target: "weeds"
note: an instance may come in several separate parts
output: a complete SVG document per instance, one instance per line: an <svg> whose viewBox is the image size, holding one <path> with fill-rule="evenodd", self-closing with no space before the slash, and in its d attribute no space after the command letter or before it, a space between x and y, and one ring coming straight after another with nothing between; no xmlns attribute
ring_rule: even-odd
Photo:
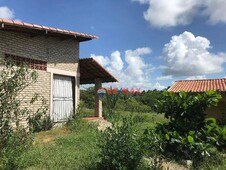
<svg viewBox="0 0 226 170"><path fill-rule="evenodd" d="M58 137L52 139L51 142L47 143L40 144L42 140L40 137L38 141L35 140L37 144L32 147L31 150L24 154L23 155L19 165L21 169L25 168L29 170L30 169L48 169L52 170L59 169L76 169L80 170L95 169L95 166L99 160L98 157L99 152L99 148L97 145L98 139L101 133L97 131L95 124L91 124L81 119L77 119L74 121L72 121L63 128L67 130L62 131L63 135L58 135ZM41 132L44 139L46 136L43 134L47 133L53 137L54 137L56 133L60 131L56 129L46 132ZM66 135L64 131L67 131ZM54 133L52 136L51 132Z"/></svg>

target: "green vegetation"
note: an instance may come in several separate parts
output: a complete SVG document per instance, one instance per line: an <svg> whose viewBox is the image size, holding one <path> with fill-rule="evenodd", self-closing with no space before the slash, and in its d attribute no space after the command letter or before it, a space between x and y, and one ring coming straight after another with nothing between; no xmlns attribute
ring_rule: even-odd
<svg viewBox="0 0 226 170"><path fill-rule="evenodd" d="M94 169L99 159L98 157L99 151L97 144L100 134L97 130L95 124L90 124L83 120L80 119L75 121L70 122L70 124L63 128L60 128L45 132L38 133L35 138L35 142L31 149L26 153L21 156L20 165L19 164L20 169L44 169L52 170L59 169L75 169L79 170L86 169Z"/></svg>
<svg viewBox="0 0 226 170"><path fill-rule="evenodd" d="M30 111L26 108L22 108L20 107L21 103L21 101L18 97L21 91L36 80L37 76L36 72L32 71L30 71L26 65L22 65L19 67L15 67L14 63L9 61L5 61L7 62L4 62L5 67L1 70L0 75L0 146L1 148L6 146L9 139L13 131L11 124L14 123L18 128L20 124L21 115L28 115Z"/></svg>
<svg viewBox="0 0 226 170"><path fill-rule="evenodd" d="M113 123L115 122L119 122L121 121L123 117L132 117L134 123L134 127L141 133L143 133L145 129L149 128L153 128L152 129L159 123L169 122L167 121L169 120L165 118L163 114L158 114L153 112L149 113L142 113L132 112L134 113L123 111L116 111L113 116L107 118L107 120Z"/></svg>
<svg viewBox="0 0 226 170"><path fill-rule="evenodd" d="M36 110L31 109L26 107L22 107L20 93L27 87L31 84L35 82L38 76L37 72L30 70L26 64L22 64L18 67L12 60L3 61L3 68L0 73L0 169L16 169L20 161L20 156L29 149L33 140L32 136L32 132L35 128L34 123L30 122L29 123L31 131L28 131L28 129L22 125L22 121L24 118L28 120L34 120L40 123L45 123L47 126L47 119L44 121L42 120L44 115L46 115L48 108L44 104L45 98L42 99L43 103L41 107ZM37 95L36 93L32 99L31 98L30 105L34 104L38 99ZM39 115L38 118L34 116ZM39 125L42 126L42 124Z"/></svg>
<svg viewBox="0 0 226 170"><path fill-rule="evenodd" d="M153 129L147 129L145 133L146 137L147 146L149 147L150 153L154 157L158 157L162 156L169 159L182 160L193 160L193 166L196 167L202 162L208 158L214 158L218 155L223 154L218 152L225 148L226 140L226 130L217 125L215 119L205 119L204 111L208 107L215 106L221 98L221 97L218 93L213 91L209 91L209 92L197 94L191 93L187 93L181 92L178 94L167 92L163 93L163 98L159 101L158 110L160 113L164 113L165 117L169 118L171 120L167 123L159 124ZM216 161L220 161L216 159Z"/></svg>
<svg viewBox="0 0 226 170"><path fill-rule="evenodd" d="M109 112L113 112L118 111L139 112L145 112L143 113L150 112L154 112L156 109L157 102L162 96L162 91L154 90L143 91L139 94L136 93L132 94L126 93L126 92L121 94L115 93L114 94L114 90L112 90L111 93L103 97L103 104L104 112L105 116L108 116L108 114L113 114ZM94 109L95 105L95 91L94 87L90 87L90 88L83 90L81 90L81 101L83 104L84 108L90 109ZM92 115L90 116L94 116L94 111ZM91 114L84 114L89 116Z"/></svg>
<svg viewBox="0 0 226 170"><path fill-rule="evenodd" d="M92 109L94 109L95 105L95 88L93 87L91 87L84 90L82 88L80 91L80 101L82 101L85 108Z"/></svg>
<svg viewBox="0 0 226 170"><path fill-rule="evenodd" d="M136 131L134 127L134 120L130 117L122 117L122 118L121 122L113 122L112 127L108 127L103 133L100 144L99 143L101 151L99 155L100 155L101 160L99 166L100 164L101 169L109 169L113 170L122 169L127 169L132 170L137 169L141 162L143 157L144 151L142 147L142 142L141 137Z"/></svg>
<svg viewBox="0 0 226 170"><path fill-rule="evenodd" d="M29 114L27 118L28 123L30 132L37 132L49 130L52 128L54 123L53 122L51 119L49 114L48 113L48 108L47 101L44 97L39 95L40 94L35 94L32 99L31 98L30 104L33 104L35 101L40 100L41 100L42 104L36 112L32 114Z"/></svg>

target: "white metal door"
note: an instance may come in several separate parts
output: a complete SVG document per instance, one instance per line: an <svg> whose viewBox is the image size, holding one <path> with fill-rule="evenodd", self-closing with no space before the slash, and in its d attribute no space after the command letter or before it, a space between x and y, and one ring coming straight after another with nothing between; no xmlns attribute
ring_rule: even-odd
<svg viewBox="0 0 226 170"><path fill-rule="evenodd" d="M67 119L69 118L73 111L73 82L71 77L64 76L54 75L53 80L53 118L55 122L68 120Z"/></svg>

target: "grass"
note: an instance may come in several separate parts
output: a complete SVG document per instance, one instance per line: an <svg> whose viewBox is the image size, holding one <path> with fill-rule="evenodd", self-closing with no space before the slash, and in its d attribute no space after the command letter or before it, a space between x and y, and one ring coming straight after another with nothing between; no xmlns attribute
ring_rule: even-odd
<svg viewBox="0 0 226 170"><path fill-rule="evenodd" d="M87 169L92 169L98 160L99 149L97 145L97 140L100 133L96 130L95 126L82 120L72 123L70 126L62 128L55 129L47 132L42 132L36 135L34 145L31 150L27 153L23 155L20 163L20 167L28 170L45 169L51 170L60 169L76 169L80 170Z"/></svg>
<svg viewBox="0 0 226 170"><path fill-rule="evenodd" d="M82 108L81 113L82 111L82 116L85 117L91 117L95 116L95 110L93 109L86 108Z"/></svg>
<svg viewBox="0 0 226 170"><path fill-rule="evenodd" d="M147 113L138 113L136 112L132 113L128 112L124 112L116 111L113 116L109 118L109 121L119 121L121 118L121 116L129 116L129 115L133 117L135 124L135 125L139 131L143 132L146 128L153 128L155 127L157 123L161 123L166 122L169 120L163 117L165 116L162 114L158 114L153 112Z"/></svg>
<svg viewBox="0 0 226 170"><path fill-rule="evenodd" d="M219 155L213 158L212 157L206 160L197 167L197 169L208 170L225 170L226 168L226 154L225 152L223 157L222 155L221 158ZM220 154L219 152L218 154Z"/></svg>
<svg viewBox="0 0 226 170"><path fill-rule="evenodd" d="M35 139L34 140L33 145L38 145L47 144L52 142L57 138L64 137L64 136L69 134L71 133L69 128L67 127L62 127L64 128L59 128L53 129L49 131L45 131L39 132L39 133L35 135Z"/></svg>

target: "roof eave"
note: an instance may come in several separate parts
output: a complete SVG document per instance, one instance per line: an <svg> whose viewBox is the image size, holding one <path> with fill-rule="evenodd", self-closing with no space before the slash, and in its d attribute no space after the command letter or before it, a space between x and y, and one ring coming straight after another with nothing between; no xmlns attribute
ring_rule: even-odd
<svg viewBox="0 0 226 170"><path fill-rule="evenodd" d="M104 83L116 82L120 82L118 80L93 58L84 58L86 59L81 59L79 60L80 74L80 84L91 84L95 83L95 79L97 78L102 79L100 80Z"/></svg>
<svg viewBox="0 0 226 170"><path fill-rule="evenodd" d="M80 42L88 41L93 39L97 39L98 37L93 35L82 33L72 31L49 27L33 24L17 21L12 20L0 19L0 28L4 30L8 30L12 31L23 32L31 34L33 36L38 35L55 36L67 39L76 39Z"/></svg>

